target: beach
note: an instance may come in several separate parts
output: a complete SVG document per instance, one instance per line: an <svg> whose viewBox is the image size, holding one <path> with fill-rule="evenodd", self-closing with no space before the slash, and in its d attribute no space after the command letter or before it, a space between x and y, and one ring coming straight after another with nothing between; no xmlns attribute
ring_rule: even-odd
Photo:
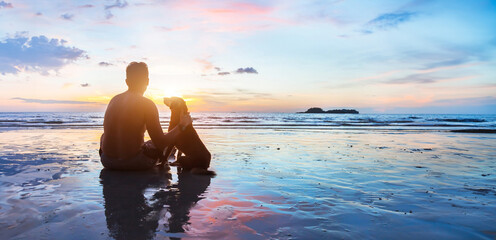
<svg viewBox="0 0 496 240"><path fill-rule="evenodd" d="M494 239L496 235L496 135L439 131L279 129L258 129L200 128L198 132L213 156L211 166L217 173L216 178L186 174L178 175L174 166L171 171L135 172L115 172L102 170L97 150L102 129L37 129L4 130L0 132L1 151L0 166L0 239L159 239L189 238L196 239L377 239Z"/></svg>
<svg viewBox="0 0 496 240"><path fill-rule="evenodd" d="M363 239L380 240L496 239L496 1L341 1L264 1L256 0L176 1L162 0L48 1L0 0L0 240L174 239L279 240ZM173 145L185 155L166 159Z"/></svg>

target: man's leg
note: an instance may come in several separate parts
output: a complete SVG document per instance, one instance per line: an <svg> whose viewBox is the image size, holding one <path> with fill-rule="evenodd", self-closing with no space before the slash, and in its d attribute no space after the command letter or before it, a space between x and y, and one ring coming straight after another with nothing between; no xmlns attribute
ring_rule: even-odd
<svg viewBox="0 0 496 240"><path fill-rule="evenodd" d="M162 167L170 169L169 165L168 164L167 158L164 154L164 152L167 151L170 146L166 147L166 148L165 151L161 149L159 149L155 146L151 140L149 140L142 145L141 152L147 157L156 160L152 167L156 165L160 165Z"/></svg>

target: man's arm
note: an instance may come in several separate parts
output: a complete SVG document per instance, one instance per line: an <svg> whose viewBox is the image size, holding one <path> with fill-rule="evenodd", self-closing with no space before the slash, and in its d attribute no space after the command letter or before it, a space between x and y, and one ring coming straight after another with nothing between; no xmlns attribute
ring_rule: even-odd
<svg viewBox="0 0 496 240"><path fill-rule="evenodd" d="M151 139L155 146L159 149L163 149L167 146L174 143L175 140L181 131L181 127L187 122L191 123L191 118L188 116L187 120L182 118L180 123L174 128L170 131L164 134L162 128L160 124L158 110L154 103L150 100L146 98L145 122L148 133Z"/></svg>

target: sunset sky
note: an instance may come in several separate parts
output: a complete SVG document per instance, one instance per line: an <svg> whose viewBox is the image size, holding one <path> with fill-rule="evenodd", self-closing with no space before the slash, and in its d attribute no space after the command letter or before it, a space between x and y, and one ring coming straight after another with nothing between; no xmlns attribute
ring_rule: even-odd
<svg viewBox="0 0 496 240"><path fill-rule="evenodd" d="M165 110L160 98L173 95L185 97L193 111L215 111L294 112L317 106L325 109L338 108L354 108L366 113L496 113L496 1L429 1L425 0L355 1L342 0L326 1L207 1L185 0L97 1L32 1L0 0L0 111L103 111L111 97L126 90L125 79L125 68L130 61L144 61L149 65L150 85L145 95L158 103L161 110Z"/></svg>

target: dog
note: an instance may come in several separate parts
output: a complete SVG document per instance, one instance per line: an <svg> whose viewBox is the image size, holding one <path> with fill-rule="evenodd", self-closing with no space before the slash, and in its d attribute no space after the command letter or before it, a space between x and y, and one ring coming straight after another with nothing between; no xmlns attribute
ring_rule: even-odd
<svg viewBox="0 0 496 240"><path fill-rule="evenodd" d="M181 168L182 172L190 172L195 174L208 175L216 175L214 171L208 170L212 156L198 135L192 124L186 126L179 135L174 145L167 146L164 154L166 157L170 156L175 146L178 150L176 162L169 164L172 166L177 166ZM171 130L179 124L181 116L188 112L188 109L186 103L182 98L176 97L172 97L168 98L164 98L164 103L171 109L171 116L168 131ZM186 156L181 156L183 154Z"/></svg>

